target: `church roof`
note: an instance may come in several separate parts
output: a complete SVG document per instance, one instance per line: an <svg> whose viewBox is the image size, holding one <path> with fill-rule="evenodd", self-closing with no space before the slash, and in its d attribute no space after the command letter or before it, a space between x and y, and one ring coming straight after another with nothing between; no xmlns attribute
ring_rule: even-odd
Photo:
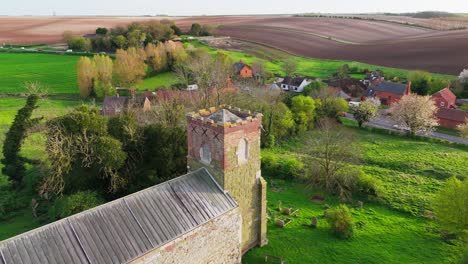
<svg viewBox="0 0 468 264"><path fill-rule="evenodd" d="M231 196L222 190L206 169L203 168L185 175L72 216L39 228L7 240L0 242L0 264L21 263L25 264L34 263L126 263L156 248L233 209L238 206Z"/></svg>
<svg viewBox="0 0 468 264"><path fill-rule="evenodd" d="M216 122L217 123L235 123L242 120L243 119L234 114L228 110L226 109L221 109L217 111L208 116L207 118L212 120Z"/></svg>

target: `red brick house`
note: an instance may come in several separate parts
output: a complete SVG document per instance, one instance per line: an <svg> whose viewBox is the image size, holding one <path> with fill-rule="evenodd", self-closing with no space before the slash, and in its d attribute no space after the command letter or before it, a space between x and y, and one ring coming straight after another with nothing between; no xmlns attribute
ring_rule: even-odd
<svg viewBox="0 0 468 264"><path fill-rule="evenodd" d="M432 97L433 98L435 102L437 107L442 108L450 108L455 109L456 107L456 95L447 87L433 94Z"/></svg>
<svg viewBox="0 0 468 264"><path fill-rule="evenodd" d="M451 128L455 128L459 125L464 123L467 118L468 120L468 111L465 111L456 109L444 108L440 108L437 113L436 115L439 120L439 125L443 127Z"/></svg>
<svg viewBox="0 0 468 264"><path fill-rule="evenodd" d="M250 65L245 64L242 60L234 64L234 67L237 75L243 78L250 78L254 76L253 70Z"/></svg>
<svg viewBox="0 0 468 264"><path fill-rule="evenodd" d="M367 90L367 97L378 97L383 105L390 105L394 103L399 101L403 96L411 94L411 81L406 84L396 83L384 81L375 86L371 85Z"/></svg>

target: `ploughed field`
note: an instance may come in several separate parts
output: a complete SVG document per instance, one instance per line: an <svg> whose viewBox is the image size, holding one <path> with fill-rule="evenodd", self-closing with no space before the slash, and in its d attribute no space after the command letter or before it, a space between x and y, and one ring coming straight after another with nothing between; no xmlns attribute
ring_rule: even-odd
<svg viewBox="0 0 468 264"><path fill-rule="evenodd" d="M338 18L294 17L286 16L237 16L215 17L164 17L173 20L184 30L189 29L191 24L195 22L219 26L218 34L272 46L298 55L323 59L350 60L391 67L410 69L416 69L455 75L468 66L468 29L442 31L392 22ZM162 18L151 17L0 17L0 43L20 43L24 44L41 43L52 43L61 41L62 31L69 30L77 34L93 33L96 27L113 27L127 24L133 21L145 21Z"/></svg>

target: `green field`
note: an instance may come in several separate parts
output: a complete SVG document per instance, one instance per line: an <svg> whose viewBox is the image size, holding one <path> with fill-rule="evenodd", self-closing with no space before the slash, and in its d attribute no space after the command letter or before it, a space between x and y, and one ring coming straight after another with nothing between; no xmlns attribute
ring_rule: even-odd
<svg viewBox="0 0 468 264"><path fill-rule="evenodd" d="M352 128L359 139L358 144L363 148L364 156L361 164L357 165L367 174L380 180L383 187L382 199L375 201L364 200L364 209L353 209L353 220L365 223L365 227L356 230L355 237L349 241L340 240L331 235L326 221L319 216L323 215L323 205L328 204L332 206L339 204L337 198L311 188L307 188L301 183L289 183L269 178L283 191L278 192L268 191L268 207L273 216L269 222L268 228L269 244L263 248L256 248L247 253L243 260L244 263L258 263L263 260L265 254L284 257L287 263L456 263L462 253L463 245L451 245L443 242L437 230L438 224L423 217L426 211L431 211L430 202L435 191L439 189L445 179L453 175L463 178L468 176L468 168L466 164L468 153L465 148L454 147L446 144L422 141L399 136L379 133L372 133L366 130ZM307 138L315 136L313 131L276 148L263 150L263 154L300 158L304 157L302 149ZM280 199L284 207L291 207L301 209L298 218L294 218L293 222L285 228L276 227L274 223L276 218L283 219L287 217L276 214L277 203ZM312 229L303 225L309 224L312 216L319 217L319 228ZM309 199L318 194L326 196L324 204L316 204Z"/></svg>
<svg viewBox="0 0 468 264"><path fill-rule="evenodd" d="M147 89L153 91L153 90L161 88L161 87L170 88L170 86L177 84L181 82L178 78L176 74L172 72L164 72L166 73L161 73L153 77L148 78L146 79L141 83L137 85L137 89L139 90L143 90Z"/></svg>
<svg viewBox="0 0 468 264"><path fill-rule="evenodd" d="M76 95L78 92L76 77L76 64L79 58L78 56L71 56L47 54L15 53L0 53L0 94L17 94L27 92L27 90L22 87L25 82L32 81L36 81L41 83L47 88L50 95Z"/></svg>

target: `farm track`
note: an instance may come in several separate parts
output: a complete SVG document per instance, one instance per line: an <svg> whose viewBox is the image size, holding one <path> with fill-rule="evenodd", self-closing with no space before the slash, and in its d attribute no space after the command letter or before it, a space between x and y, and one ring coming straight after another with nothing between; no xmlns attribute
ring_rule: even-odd
<svg viewBox="0 0 468 264"><path fill-rule="evenodd" d="M468 30L442 31L388 22L350 19L322 18L282 16L227 16L223 17L163 17L175 20L182 29L188 30L193 22L220 26L219 34L243 40L255 42L290 52L297 55L322 59L350 60L397 68L426 70L426 71L456 75L464 68L468 67ZM128 24L132 21L146 21L162 18L148 17L0 17L0 43L55 43L61 40L63 30L70 30L78 34L92 33L96 27L102 26L111 27Z"/></svg>

